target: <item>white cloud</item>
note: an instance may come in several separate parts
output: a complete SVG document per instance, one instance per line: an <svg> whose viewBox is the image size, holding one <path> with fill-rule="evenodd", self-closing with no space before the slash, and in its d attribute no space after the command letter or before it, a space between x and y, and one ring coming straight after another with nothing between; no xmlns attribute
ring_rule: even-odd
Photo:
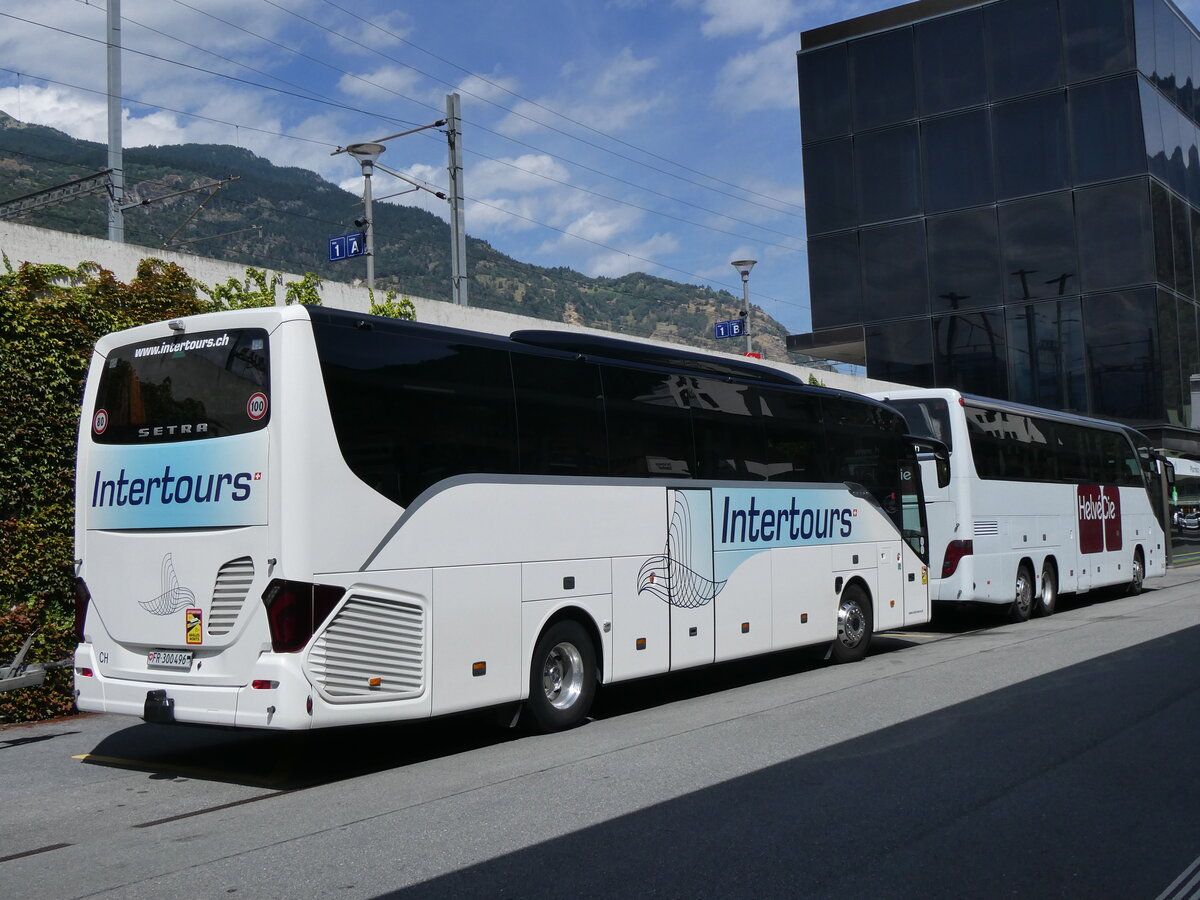
<svg viewBox="0 0 1200 900"><path fill-rule="evenodd" d="M421 91L422 77L411 68L395 65L387 65L372 71L343 75L338 81L338 88L348 96L360 98L375 102L386 102L398 95L410 99Z"/></svg>
<svg viewBox="0 0 1200 900"><path fill-rule="evenodd" d="M797 92L796 53L799 48L799 35L790 34L760 46L749 52L737 55L725 63L718 74L714 97L719 107L730 109L742 114L767 109L793 109L798 105Z"/></svg>
<svg viewBox="0 0 1200 900"><path fill-rule="evenodd" d="M554 182L567 182L571 178L568 169L552 157L544 154L528 154L506 160L484 160L471 167L464 176L464 182L468 184L470 193L480 196L489 195L499 192L516 192L546 190L557 186Z"/></svg>
<svg viewBox="0 0 1200 900"><path fill-rule="evenodd" d="M650 274L662 267L652 262L678 250L681 243L672 235L668 234L656 234L641 242L627 247L623 251L610 251L594 255L587 260L583 268L584 274L595 277L616 277L638 271Z"/></svg>

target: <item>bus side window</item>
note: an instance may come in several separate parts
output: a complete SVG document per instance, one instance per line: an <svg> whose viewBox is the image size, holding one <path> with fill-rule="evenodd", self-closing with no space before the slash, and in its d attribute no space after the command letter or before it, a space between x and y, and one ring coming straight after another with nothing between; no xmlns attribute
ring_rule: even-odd
<svg viewBox="0 0 1200 900"><path fill-rule="evenodd" d="M831 480L827 469L827 453L821 421L820 402L817 397L802 393L770 388L760 388L759 401L766 432L768 480L821 483Z"/></svg>

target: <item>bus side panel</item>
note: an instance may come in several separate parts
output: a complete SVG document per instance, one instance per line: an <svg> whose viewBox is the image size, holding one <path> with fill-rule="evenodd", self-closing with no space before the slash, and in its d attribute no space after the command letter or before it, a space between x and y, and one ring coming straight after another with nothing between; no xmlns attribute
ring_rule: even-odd
<svg viewBox="0 0 1200 900"><path fill-rule="evenodd" d="M526 673L521 651L521 567L516 564L435 569L433 575L432 625L430 643L437 650L432 654L431 681L434 715L488 706L521 698ZM484 663L482 675L476 663Z"/></svg>
<svg viewBox="0 0 1200 900"><path fill-rule="evenodd" d="M645 578L644 572L647 565L654 563L655 557L638 556L613 558L612 563L613 593L613 629L612 648L614 681L667 672L670 666L670 608L665 595L639 590L639 581Z"/></svg>
<svg viewBox="0 0 1200 900"><path fill-rule="evenodd" d="M716 598L716 659L720 661L747 656L768 651L772 648L772 557L783 551L775 549L767 551L741 550L719 552L715 571L728 573L728 579Z"/></svg>
<svg viewBox="0 0 1200 900"><path fill-rule="evenodd" d="M773 552L772 559L772 576L773 590L772 619L773 649L782 649L832 641L837 636L836 612L838 604L834 577L831 573L814 579L813 573L830 573L832 566L831 544L817 546L782 548Z"/></svg>

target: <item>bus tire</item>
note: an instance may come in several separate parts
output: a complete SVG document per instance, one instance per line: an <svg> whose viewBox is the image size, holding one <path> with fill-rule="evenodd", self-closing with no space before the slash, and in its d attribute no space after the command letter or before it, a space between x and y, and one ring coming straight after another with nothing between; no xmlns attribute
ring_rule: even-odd
<svg viewBox="0 0 1200 900"><path fill-rule="evenodd" d="M1142 551L1139 547L1135 552L1132 564L1131 575L1131 579L1127 587L1127 595L1134 596L1141 594L1143 589L1145 574L1145 565Z"/></svg>
<svg viewBox="0 0 1200 900"><path fill-rule="evenodd" d="M560 731L580 725L588 715L595 694L597 670L595 649L586 629L575 620L565 619L553 624L544 631L536 644L531 664L527 709L537 729L542 732Z"/></svg>
<svg viewBox="0 0 1200 900"><path fill-rule="evenodd" d="M873 634L873 619L871 605L865 590L857 584L850 584L843 590L839 602L837 617L838 634L831 647L831 656L836 663L845 663L859 661L865 657Z"/></svg>
<svg viewBox="0 0 1200 900"><path fill-rule="evenodd" d="M1015 596L1010 608L1009 619L1015 623L1026 622L1030 618L1034 604L1034 583L1033 574L1028 564L1022 562L1018 568L1015 581Z"/></svg>
<svg viewBox="0 0 1200 900"><path fill-rule="evenodd" d="M1048 559L1043 563L1040 589L1031 614L1036 617L1048 617L1054 613L1058 594L1056 573L1054 565Z"/></svg>

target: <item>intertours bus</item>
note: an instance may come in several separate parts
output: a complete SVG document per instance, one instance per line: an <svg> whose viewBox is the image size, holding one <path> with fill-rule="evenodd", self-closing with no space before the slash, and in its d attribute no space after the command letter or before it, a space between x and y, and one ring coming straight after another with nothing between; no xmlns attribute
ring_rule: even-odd
<svg viewBox="0 0 1200 900"><path fill-rule="evenodd" d="M1121 424L960 393L951 389L896 390L876 395L904 415L913 433L935 437L950 448L951 481L946 488L925 484L931 544L932 598L935 603L982 603L1004 608L1015 622L1053 614L1059 593L1082 593L1098 587L1121 585L1138 594L1146 578L1164 574L1166 565L1164 533L1155 505L1162 461L1143 434Z"/></svg>
<svg viewBox="0 0 1200 900"><path fill-rule="evenodd" d="M874 632L928 621L925 520L918 459L939 448L908 436L902 416L876 400L811 386L765 365L562 331L527 331L495 336L315 307L292 306L215 313L134 328L99 340L89 374L80 425L76 502L78 648L74 664L78 708L142 716L148 720L290 730L416 718L487 708L526 714L543 731L575 726L585 718L598 685L804 645L827 644L839 662L862 658Z"/></svg>

